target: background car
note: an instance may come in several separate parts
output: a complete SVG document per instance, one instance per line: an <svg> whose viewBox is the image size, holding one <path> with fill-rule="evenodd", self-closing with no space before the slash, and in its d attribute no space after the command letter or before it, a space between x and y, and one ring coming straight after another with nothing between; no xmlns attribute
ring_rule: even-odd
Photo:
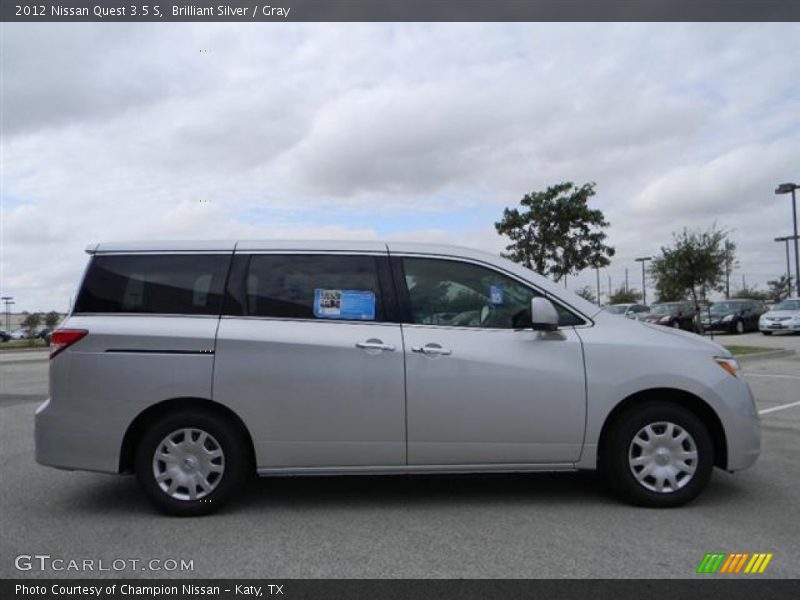
<svg viewBox="0 0 800 600"><path fill-rule="evenodd" d="M800 298L790 298L774 305L774 307L760 317L759 322L759 330L765 335L772 335L774 331L791 332L800 332Z"/></svg>
<svg viewBox="0 0 800 600"><path fill-rule="evenodd" d="M27 333L25 330L19 329L15 329L17 330L12 330L9 334L12 340L22 340L27 338Z"/></svg>
<svg viewBox="0 0 800 600"><path fill-rule="evenodd" d="M11 338L10 334L5 331L1 330L0 331L0 342L6 342L10 340Z"/></svg>
<svg viewBox="0 0 800 600"><path fill-rule="evenodd" d="M650 312L642 317L643 321L670 327L683 329L687 331L698 331L696 316L691 303L687 302L666 302L664 303L657 303L650 306Z"/></svg>
<svg viewBox="0 0 800 600"><path fill-rule="evenodd" d="M702 313L701 322L704 331L725 331L731 333L743 333L747 331L756 331L759 327L759 319L767 310L764 301L744 299L731 299L713 303L708 310Z"/></svg>
<svg viewBox="0 0 800 600"><path fill-rule="evenodd" d="M608 313L625 316L629 318L642 320L641 319L650 312L650 308L644 304L627 303L604 306L604 310Z"/></svg>

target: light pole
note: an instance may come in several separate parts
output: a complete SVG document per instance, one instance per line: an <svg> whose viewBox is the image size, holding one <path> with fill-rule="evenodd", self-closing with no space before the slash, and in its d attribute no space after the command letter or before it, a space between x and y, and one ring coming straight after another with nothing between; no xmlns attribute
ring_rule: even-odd
<svg viewBox="0 0 800 600"><path fill-rule="evenodd" d="M600 295L601 292L600 287L600 279L599 266L595 266L596 274L596 282L597 298L597 302L598 306L602 306Z"/></svg>
<svg viewBox="0 0 800 600"><path fill-rule="evenodd" d="M635 262L641 262L642 266L642 303L646 305L647 304L646 299L646 292L645 265L646 261L652 260L652 257L648 256L646 257L641 257L635 258Z"/></svg>
<svg viewBox="0 0 800 600"><path fill-rule="evenodd" d="M783 236L774 238L775 242L785 242L786 264L786 271L787 279L789 283L789 295L791 295L792 281L790 263L789 244L789 240L793 239L797 240L797 236Z"/></svg>
<svg viewBox="0 0 800 600"><path fill-rule="evenodd" d="M6 329L9 330L10 328L10 315L9 308L10 310L10 305L14 303L12 296L6 296L4 297L0 297L5 304L6 322Z"/></svg>
<svg viewBox="0 0 800 600"><path fill-rule="evenodd" d="M776 188L775 193L777 195L791 193L792 199L792 214L794 237L795 271L795 283L797 290L797 295L800 296L800 264L798 264L798 260L800 260L800 253L798 250L798 235L795 191L800 187L794 183L782 183Z"/></svg>

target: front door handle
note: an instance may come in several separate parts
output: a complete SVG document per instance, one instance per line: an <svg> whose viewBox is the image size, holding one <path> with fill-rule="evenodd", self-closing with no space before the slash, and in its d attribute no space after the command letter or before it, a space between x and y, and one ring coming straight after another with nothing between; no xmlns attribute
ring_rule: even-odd
<svg viewBox="0 0 800 600"><path fill-rule="evenodd" d="M388 351L390 352L395 350L395 346L391 344L386 344L381 341L383 340L372 338L363 342L359 342L355 343L355 347L361 349L367 350L384 351Z"/></svg>
<svg viewBox="0 0 800 600"><path fill-rule="evenodd" d="M412 352L425 354L426 355L435 355L437 356L442 355L446 356L452 354L452 350L443 347L438 344L432 343L423 346L412 346Z"/></svg>

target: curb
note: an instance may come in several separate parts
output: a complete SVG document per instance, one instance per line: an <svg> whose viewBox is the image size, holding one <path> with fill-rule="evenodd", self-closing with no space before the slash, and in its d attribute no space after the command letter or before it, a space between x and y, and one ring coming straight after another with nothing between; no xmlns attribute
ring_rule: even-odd
<svg viewBox="0 0 800 600"><path fill-rule="evenodd" d="M779 349L769 351L739 355L734 355L734 358L739 362L745 362L785 357L796 354L796 350Z"/></svg>

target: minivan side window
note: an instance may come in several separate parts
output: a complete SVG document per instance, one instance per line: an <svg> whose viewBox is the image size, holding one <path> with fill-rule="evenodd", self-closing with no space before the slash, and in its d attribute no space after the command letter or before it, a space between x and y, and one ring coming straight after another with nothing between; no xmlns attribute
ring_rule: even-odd
<svg viewBox="0 0 800 600"><path fill-rule="evenodd" d="M142 254L138 255L97 255L92 259L75 305L74 313L137 313L160 314L217 315L220 311L225 279L230 261L230 255L164 255Z"/></svg>
<svg viewBox="0 0 800 600"><path fill-rule="evenodd" d="M224 314L262 317L357 321L384 321L384 309L378 274L377 258L370 255L306 255L253 254L235 256Z"/></svg>
<svg viewBox="0 0 800 600"><path fill-rule="evenodd" d="M403 258L403 266L411 311L411 322L418 324L486 328L521 328L530 326L530 304L533 297L542 295L531 288L501 273L475 264L443 259ZM560 326L580 325L585 321L563 308L557 305Z"/></svg>

